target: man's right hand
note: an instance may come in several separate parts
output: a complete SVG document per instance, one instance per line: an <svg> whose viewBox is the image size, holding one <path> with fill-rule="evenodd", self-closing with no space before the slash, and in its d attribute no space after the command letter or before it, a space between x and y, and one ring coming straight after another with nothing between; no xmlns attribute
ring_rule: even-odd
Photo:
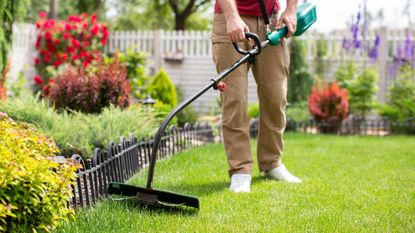
<svg viewBox="0 0 415 233"><path fill-rule="evenodd" d="M237 42L245 40L245 32L249 32L249 28L241 18L240 16L236 16L226 20L227 26L227 33L229 37L232 42Z"/></svg>

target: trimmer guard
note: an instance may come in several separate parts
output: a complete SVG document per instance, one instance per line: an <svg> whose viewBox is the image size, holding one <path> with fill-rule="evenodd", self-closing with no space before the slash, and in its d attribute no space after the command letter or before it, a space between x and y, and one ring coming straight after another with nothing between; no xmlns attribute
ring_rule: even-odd
<svg viewBox="0 0 415 233"><path fill-rule="evenodd" d="M198 209L200 208L199 201L197 197L175 193L161 190L153 189L130 185L122 183L110 183L108 187L108 194L112 194L126 196L135 196L137 201L140 203L148 205L153 205L176 206L184 206L193 207Z"/></svg>

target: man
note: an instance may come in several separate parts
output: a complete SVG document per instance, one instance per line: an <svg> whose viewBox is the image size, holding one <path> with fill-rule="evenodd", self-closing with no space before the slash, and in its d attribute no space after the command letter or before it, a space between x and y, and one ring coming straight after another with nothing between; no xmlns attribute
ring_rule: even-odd
<svg viewBox="0 0 415 233"><path fill-rule="evenodd" d="M283 133L286 125L285 116L287 81L290 61L285 39L277 46L268 46L257 56L255 63L245 63L224 79L228 89L221 93L222 105L222 125L225 148L227 156L231 181L230 190L234 192L250 192L252 161L249 132L249 119L247 115L247 71L252 68L257 87L260 109L259 132L257 149L258 165L263 177L295 183L301 183L300 179L291 174L285 167L280 158L283 151ZM241 48L247 50L252 46L252 42L248 42L245 38L245 32L252 32L257 34L263 42L266 37L266 27L260 9L258 0L216 0L212 34L213 52L213 58L218 72L222 71L238 60L241 56L233 47L231 42L237 42ZM296 20L297 0L287 0L287 7L277 21L277 13L280 8L278 0L263 0L265 4L267 13L272 23L271 28L281 28L284 23L288 29L288 38L296 31Z"/></svg>

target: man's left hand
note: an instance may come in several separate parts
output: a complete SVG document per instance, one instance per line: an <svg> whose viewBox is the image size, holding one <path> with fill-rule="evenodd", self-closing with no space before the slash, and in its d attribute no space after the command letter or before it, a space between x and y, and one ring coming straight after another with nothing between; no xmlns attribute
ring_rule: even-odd
<svg viewBox="0 0 415 233"><path fill-rule="evenodd" d="M287 27L288 31L286 37L287 38L291 37L295 32L297 28L297 15L295 10L292 10L286 9L282 14L278 21L276 28L278 29L282 28L283 24L284 23Z"/></svg>

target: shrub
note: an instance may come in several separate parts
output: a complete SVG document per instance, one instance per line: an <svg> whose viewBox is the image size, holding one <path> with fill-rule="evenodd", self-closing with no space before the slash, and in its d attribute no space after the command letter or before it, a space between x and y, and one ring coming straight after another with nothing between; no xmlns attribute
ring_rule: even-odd
<svg viewBox="0 0 415 233"><path fill-rule="evenodd" d="M250 118L254 119L259 117L260 115L259 104L257 103L252 103L248 105L248 114L249 118Z"/></svg>
<svg viewBox="0 0 415 233"><path fill-rule="evenodd" d="M388 118L393 121L402 120L406 120L409 118L415 118L415 80L413 75L415 72L410 66L406 65L401 67L397 78L395 82L392 86L389 91L389 100L386 106L384 106L379 109L379 113L383 116Z"/></svg>
<svg viewBox="0 0 415 233"><path fill-rule="evenodd" d="M335 75L338 83L341 88L345 88L348 94L350 107L350 111L353 115L355 120L360 119L364 119L367 113L371 111L375 105L374 100L375 95L377 90L376 86L376 82L378 78L376 70L370 68L363 70L363 72L358 75L355 64L352 60L350 62L340 65Z"/></svg>
<svg viewBox="0 0 415 233"><path fill-rule="evenodd" d="M35 98L31 96L22 96L11 100L0 102L0 111L6 112L16 120L29 123L42 133L54 139L63 155L68 157L76 153L91 158L94 147L105 148L110 141L117 141L119 137L132 135L139 138L151 136L159 121L153 112L148 112L140 108L134 106L124 109L111 106L103 109L99 115L95 114L86 114L78 112L70 112L64 111L59 113L50 106L46 99Z"/></svg>
<svg viewBox="0 0 415 233"><path fill-rule="evenodd" d="M158 100L157 100L155 104L153 106L153 112L158 119L162 119L164 120L173 108L171 105L167 104L164 103ZM170 124L173 125L177 125L177 116L176 116L171 120Z"/></svg>
<svg viewBox="0 0 415 233"><path fill-rule="evenodd" d="M116 59L110 64L106 65L102 62L99 63L96 68L97 69L96 73L87 73L84 67L69 67L61 74L57 77L56 81L52 84L49 98L54 104L56 108L67 108L88 113L96 113L100 112L102 108L112 105L118 106L123 108L129 106L129 92L130 90L128 82L126 79L126 69L118 63L118 59Z"/></svg>
<svg viewBox="0 0 415 233"><path fill-rule="evenodd" d="M175 87L168 74L164 69L160 69L160 70L153 78L150 83L148 87L148 91L154 99L160 100L162 103L170 105L172 107L176 106L177 102L177 95Z"/></svg>
<svg viewBox="0 0 415 233"><path fill-rule="evenodd" d="M67 202L71 196L71 191L70 186L74 181L76 167L71 163L59 165L51 160L59 152L53 140L37 133L27 125L23 124L19 124L5 117L0 115L0 215L0 231L9 232L43 232L51 230L68 220L73 214L73 210L67 207Z"/></svg>
<svg viewBox="0 0 415 233"><path fill-rule="evenodd" d="M90 17L88 14L69 16L67 20L56 21L53 19L47 19L46 13L42 12L39 15L39 19L36 23L38 30L38 34L35 46L39 53L39 57L35 58L35 65L39 74L33 78L38 90L42 90L46 96L49 90L49 81L57 68L64 64L81 65L86 68L100 58L101 52L106 44L109 33L106 25L98 22L96 15L92 14Z"/></svg>
<svg viewBox="0 0 415 233"><path fill-rule="evenodd" d="M124 53L119 54L120 63L127 68L127 78L129 82L132 89L133 96L139 99L145 98L146 94L146 87L150 78L147 74L146 69L146 58L144 54L139 52L135 52L128 50Z"/></svg>
<svg viewBox="0 0 415 233"><path fill-rule="evenodd" d="M305 43L301 41L296 39L292 39L290 45L290 61L291 59L289 70L288 87L287 98L288 102L292 103L306 100L311 90L313 84L313 80L311 76L308 71L308 67L306 59L306 48Z"/></svg>
<svg viewBox="0 0 415 233"><path fill-rule="evenodd" d="M299 122L306 121L310 120L310 114L308 104L306 101L301 101L303 102L299 102L292 104L288 105L286 109L286 116L287 120L290 120L295 122Z"/></svg>
<svg viewBox="0 0 415 233"><path fill-rule="evenodd" d="M6 81L7 74L10 69L10 63L8 63L3 71L0 75L0 101L6 99L7 97L7 89L5 85Z"/></svg>
<svg viewBox="0 0 415 233"><path fill-rule="evenodd" d="M348 99L346 90L339 87L336 82L329 84L326 81L323 88L321 88L320 83L314 87L310 95L308 100L310 112L314 119L320 126L319 130L324 133L334 133L338 132L340 124L343 119L347 118L348 112Z"/></svg>
<svg viewBox="0 0 415 233"><path fill-rule="evenodd" d="M189 123L192 124L196 123L197 119L197 115L194 110L192 106L193 105L189 105L177 114L177 120L178 126L184 126L185 123ZM176 86L176 91L178 99L178 102L182 102L184 100L182 88Z"/></svg>
<svg viewBox="0 0 415 233"><path fill-rule="evenodd" d="M335 74L335 77L338 84L341 88L345 88L347 89L352 81L356 79L357 73L356 67L354 61L348 61L350 62L340 64Z"/></svg>
<svg viewBox="0 0 415 233"><path fill-rule="evenodd" d="M374 106L374 99L376 91L376 82L378 74L375 70L371 69L365 69L362 74L358 75L356 79L352 80L347 88L348 95L349 99L350 109L354 116L358 116L363 119L369 111L370 112Z"/></svg>

